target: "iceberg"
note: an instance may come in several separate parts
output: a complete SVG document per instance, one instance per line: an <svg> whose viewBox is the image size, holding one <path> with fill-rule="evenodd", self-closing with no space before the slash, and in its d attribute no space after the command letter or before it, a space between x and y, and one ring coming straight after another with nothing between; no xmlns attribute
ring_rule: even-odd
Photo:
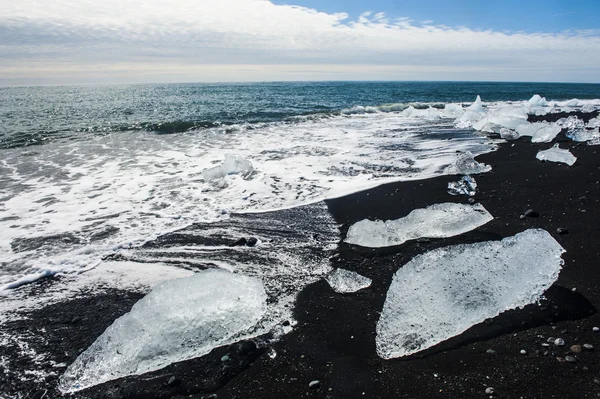
<svg viewBox="0 0 600 399"><path fill-rule="evenodd" d="M226 154L223 164L203 171L203 177L206 182L220 179L228 175L241 173L247 175L254 170L251 162L241 157L228 154Z"/></svg>
<svg viewBox="0 0 600 399"><path fill-rule="evenodd" d="M467 152L459 154L455 162L447 167L444 172L447 174L462 174L467 175L483 173L491 171L491 166L484 164L478 162L474 160L472 153L467 151Z"/></svg>
<svg viewBox="0 0 600 399"><path fill-rule="evenodd" d="M343 269L336 269L324 277L333 290L338 293L352 293L371 286L372 280L359 274L358 273Z"/></svg>
<svg viewBox="0 0 600 399"><path fill-rule="evenodd" d="M376 349L379 356L385 359L395 358L410 355L431 347L447 339L460 334L472 326L510 309L520 308L539 300L543 294L557 279L563 263L561 256L565 251L548 232L538 229L531 229L502 240L451 246L437 249L415 257L396 272L391 283L376 330Z"/></svg>
<svg viewBox="0 0 600 399"><path fill-rule="evenodd" d="M73 392L124 376L141 374L162 368L172 363L205 355L215 348L258 335L257 325L265 316L267 308L267 295L262 283L259 279L214 269L200 272L190 277L167 281L158 285L147 295L135 304L130 312L119 318L85 351L68 367L60 380L59 389L64 393Z"/></svg>
<svg viewBox="0 0 600 399"><path fill-rule="evenodd" d="M471 205L451 203L443 203L430 206L426 208L413 210L408 216L399 219L385 221L377 220L373 221L364 219L352 225L348 231L345 242L366 247L378 248L399 245L407 241L423 237L434 238L441 238L450 237L468 232L493 220L493 216L480 204Z"/></svg>
<svg viewBox="0 0 600 399"><path fill-rule="evenodd" d="M527 105L530 107L543 107L548 106L548 102L547 102L545 97L541 97L540 95L536 94L528 101Z"/></svg>
<svg viewBox="0 0 600 399"><path fill-rule="evenodd" d="M552 148L538 152L536 156L537 160L564 163L571 166L575 163L577 159L569 150L565 149L560 149L557 142Z"/></svg>
<svg viewBox="0 0 600 399"><path fill-rule="evenodd" d="M448 183L448 193L452 195L464 195L473 196L476 194L477 186L475 179L468 175L464 176L460 180L456 182L452 182Z"/></svg>
<svg viewBox="0 0 600 399"><path fill-rule="evenodd" d="M534 143L540 143L551 142L560 132L562 130L560 126L556 124L550 124L550 125L543 127L535 132L535 133L532 137L531 141Z"/></svg>

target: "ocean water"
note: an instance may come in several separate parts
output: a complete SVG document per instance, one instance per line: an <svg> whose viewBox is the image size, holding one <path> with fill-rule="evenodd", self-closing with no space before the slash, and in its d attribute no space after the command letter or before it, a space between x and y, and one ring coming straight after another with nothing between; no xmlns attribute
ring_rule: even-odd
<svg viewBox="0 0 600 399"><path fill-rule="evenodd" d="M524 107L533 94L541 94L556 108L600 108L600 85L568 84L381 82L317 83L206 84L0 88L0 284L1 291L53 274L77 274L98 266L108 257L138 248L164 234L198 223L222 222L235 214L288 209L395 181L429 178L441 174L456 158L456 153L470 151L475 155L494 150L499 138L477 132L443 110L448 103L467 108L479 94L488 110ZM211 180L205 172L222 164L227 157L252 166ZM409 115L405 110L411 106L418 110Z"/></svg>

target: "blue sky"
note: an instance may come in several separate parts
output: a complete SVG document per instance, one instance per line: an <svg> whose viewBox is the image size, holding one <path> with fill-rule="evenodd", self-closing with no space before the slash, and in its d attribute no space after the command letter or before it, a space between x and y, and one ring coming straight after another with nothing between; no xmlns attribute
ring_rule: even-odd
<svg viewBox="0 0 600 399"><path fill-rule="evenodd" d="M486 29L533 32L556 32L573 29L598 29L600 25L600 0L575 0L571 1L541 0L451 0L446 1L416 0L373 0L369 1L359 0L274 0L275 4L299 5L326 12L346 12L352 17L357 17L365 11L384 12L390 17L400 18L405 17L411 18L416 22L431 21L435 24L441 24L451 26L464 26L474 29Z"/></svg>
<svg viewBox="0 0 600 399"><path fill-rule="evenodd" d="M0 85L106 83L343 80L439 80L600 82L600 1L505 0L501 1L448 0L444 1L334 0L326 2L311 0L100 0L0 0Z"/></svg>

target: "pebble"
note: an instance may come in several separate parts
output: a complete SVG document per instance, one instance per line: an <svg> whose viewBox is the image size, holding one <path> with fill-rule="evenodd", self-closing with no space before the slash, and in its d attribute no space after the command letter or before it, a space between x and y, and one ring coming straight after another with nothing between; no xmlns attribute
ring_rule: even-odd
<svg viewBox="0 0 600 399"><path fill-rule="evenodd" d="M472 197L468 199L468 201L470 204L474 204L476 202L474 198L473 199Z"/></svg>
<svg viewBox="0 0 600 399"><path fill-rule="evenodd" d="M492 349L489 349L485 352L488 354L496 354L496 351Z"/></svg>
<svg viewBox="0 0 600 399"><path fill-rule="evenodd" d="M593 331L596 332L600 332L600 328L598 327L593 327Z"/></svg>
<svg viewBox="0 0 600 399"><path fill-rule="evenodd" d="M524 216L529 217L531 217L536 218L540 216L538 212L532 209L528 209L524 214Z"/></svg>
<svg viewBox="0 0 600 399"><path fill-rule="evenodd" d="M563 346L565 345L565 341L561 338L557 338L554 342L554 345L559 346Z"/></svg>
<svg viewBox="0 0 600 399"><path fill-rule="evenodd" d="M542 343L541 345L544 347L548 347L551 346L547 343Z"/></svg>
<svg viewBox="0 0 600 399"><path fill-rule="evenodd" d="M318 389L320 387L321 383L319 380L314 380L309 383L309 388L314 389Z"/></svg>
<svg viewBox="0 0 600 399"><path fill-rule="evenodd" d="M573 345L570 347L570 351L574 353L581 353L582 351L582 346L580 345Z"/></svg>
<svg viewBox="0 0 600 399"><path fill-rule="evenodd" d="M527 353L527 351L523 349L523 350L520 351L521 356L522 355L526 355Z"/></svg>
<svg viewBox="0 0 600 399"><path fill-rule="evenodd" d="M489 395L491 395L495 393L495 391L493 387L488 387L485 389L485 393Z"/></svg>
<svg viewBox="0 0 600 399"><path fill-rule="evenodd" d="M248 238L246 245L249 247L253 247L258 243L258 239L255 237L252 237Z"/></svg>
<svg viewBox="0 0 600 399"><path fill-rule="evenodd" d="M566 356L565 356L564 360L567 362L573 363L577 362L577 359L575 357L568 355Z"/></svg>
<svg viewBox="0 0 600 399"><path fill-rule="evenodd" d="M230 360L230 357L228 355L224 355L221 359L222 362L226 362Z"/></svg>
<svg viewBox="0 0 600 399"><path fill-rule="evenodd" d="M584 345L583 343L583 348L585 348L585 349L590 351L594 349L594 346L592 344L586 343Z"/></svg>
<svg viewBox="0 0 600 399"><path fill-rule="evenodd" d="M558 227L557 232L559 235L564 235L569 234L569 233L568 229L564 228L559 228Z"/></svg>
<svg viewBox="0 0 600 399"><path fill-rule="evenodd" d="M168 386L175 386L180 384L181 380L175 377L176 376L171 376L169 380L168 381Z"/></svg>

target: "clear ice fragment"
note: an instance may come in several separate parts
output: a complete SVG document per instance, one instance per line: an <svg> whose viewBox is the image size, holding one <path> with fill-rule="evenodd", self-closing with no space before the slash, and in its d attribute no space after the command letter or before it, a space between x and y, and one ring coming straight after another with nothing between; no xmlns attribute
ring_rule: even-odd
<svg viewBox="0 0 600 399"><path fill-rule="evenodd" d="M343 269L336 269L328 274L325 279L336 293L352 293L371 286L372 280L359 274L358 273Z"/></svg>
<svg viewBox="0 0 600 399"><path fill-rule="evenodd" d="M385 359L395 358L410 355L431 347L463 332L472 326L510 309L519 308L538 301L546 290L557 280L563 262L561 256L565 251L548 232L538 229L531 229L502 240L443 247L415 257L396 272L391 283L376 330L376 349L379 356Z"/></svg>
<svg viewBox="0 0 600 399"><path fill-rule="evenodd" d="M477 184L474 178L467 175L462 177L460 181L448 183L448 193L452 195L460 195L475 196L477 188Z"/></svg>
<svg viewBox="0 0 600 399"><path fill-rule="evenodd" d="M535 143L547 142L551 142L561 131L561 127L557 124L552 124L543 127L535 132L532 137L531 141Z"/></svg>
<svg viewBox="0 0 600 399"><path fill-rule="evenodd" d="M559 144L557 142L552 148L538 152L536 156L537 160L564 163L571 166L576 162L577 158L568 150L559 148Z"/></svg>
<svg viewBox="0 0 600 399"><path fill-rule="evenodd" d="M494 219L481 204L470 205L451 203L433 204L427 208L415 209L405 217L399 219L385 221L377 220L373 221L365 219L354 224L349 228L345 242L366 247L376 248L399 245L409 240L425 237L434 238L452 237L472 230Z"/></svg>
<svg viewBox="0 0 600 399"><path fill-rule="evenodd" d="M514 130L505 128L501 128L503 129L500 129L500 135L503 139L508 140L515 140L519 138L519 133L518 133Z"/></svg>
<svg viewBox="0 0 600 399"><path fill-rule="evenodd" d="M448 166L445 171L446 174L462 174L467 175L483 173L491 171L491 166L484 164L475 161L473 156L471 152L466 152L458 155L457 158L453 164Z"/></svg>
<svg viewBox="0 0 600 399"><path fill-rule="evenodd" d="M211 181L220 179L228 175L241 173L244 174L249 174L254 170L251 162L241 157L232 155L230 154L226 154L223 164L209 169L207 169L203 172L203 176L205 181Z"/></svg>
<svg viewBox="0 0 600 399"><path fill-rule="evenodd" d="M160 369L172 363L205 355L217 347L255 336L257 325L266 313L267 305L267 296L262 282L258 279L215 269L200 272L190 277L162 282L133 306L130 312L119 318L85 351L68 367L60 379L59 388L63 393L73 392L124 376L140 374Z"/></svg>

